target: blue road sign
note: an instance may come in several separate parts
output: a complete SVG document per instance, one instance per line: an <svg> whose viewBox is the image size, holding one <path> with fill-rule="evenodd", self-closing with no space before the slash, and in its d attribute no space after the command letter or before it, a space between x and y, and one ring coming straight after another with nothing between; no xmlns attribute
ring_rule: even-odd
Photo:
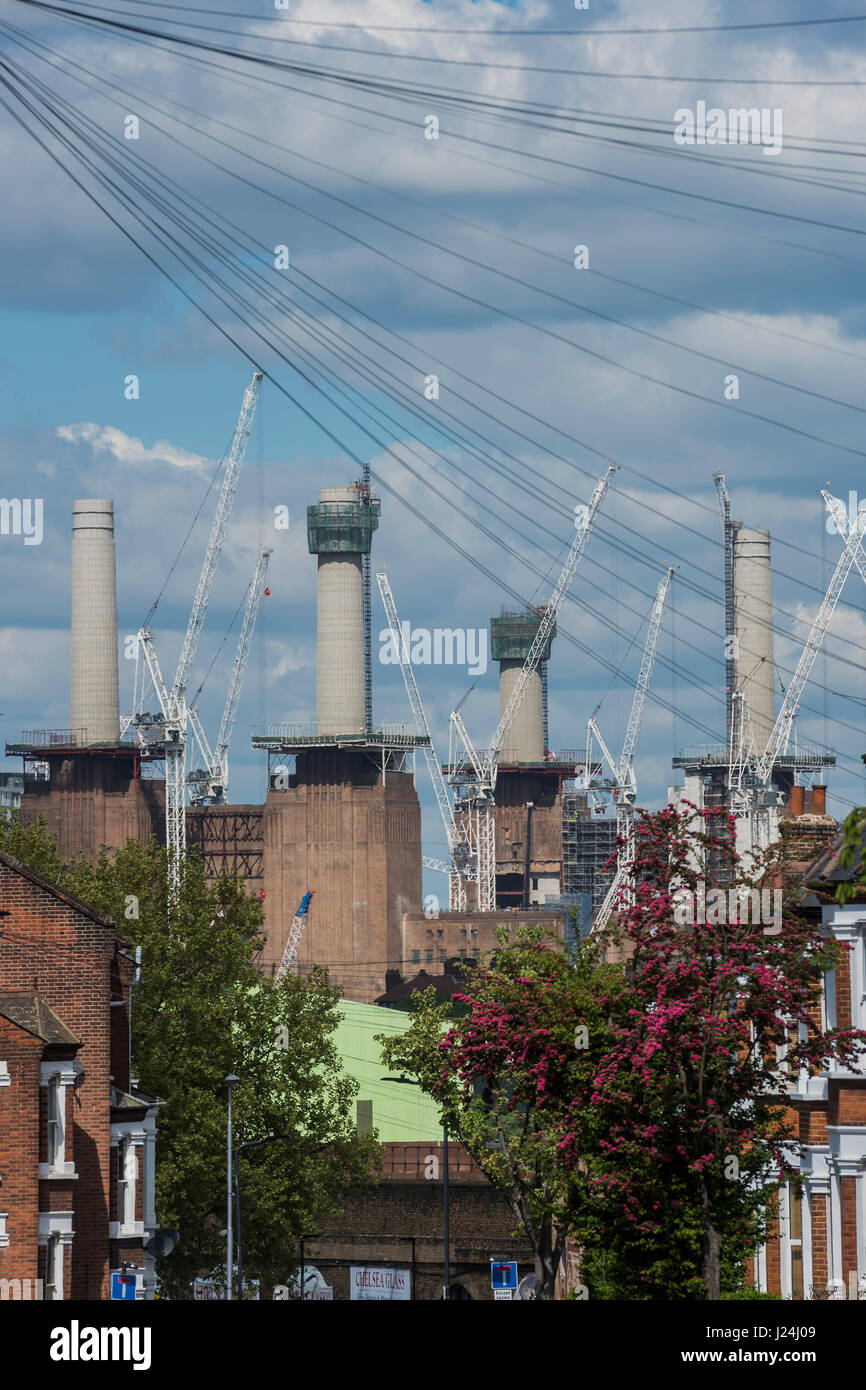
<svg viewBox="0 0 866 1390"><path fill-rule="evenodd" d="M506 1290L513 1290L517 1288L518 1281L517 1276L517 1262L499 1261L491 1261L491 1286L493 1290L501 1289Z"/></svg>
<svg viewBox="0 0 866 1390"><path fill-rule="evenodd" d="M116 1274L112 1274L111 1295L111 1300L134 1300L136 1292L136 1276L131 1274Z"/></svg>

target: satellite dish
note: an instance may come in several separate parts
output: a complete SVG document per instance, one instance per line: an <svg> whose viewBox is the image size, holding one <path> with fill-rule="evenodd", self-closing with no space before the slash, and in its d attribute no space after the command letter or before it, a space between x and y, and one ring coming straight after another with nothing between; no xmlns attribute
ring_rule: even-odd
<svg viewBox="0 0 866 1390"><path fill-rule="evenodd" d="M144 1244L144 1251L154 1259L163 1258L171 1253L180 1240L180 1232L174 1228L159 1228Z"/></svg>

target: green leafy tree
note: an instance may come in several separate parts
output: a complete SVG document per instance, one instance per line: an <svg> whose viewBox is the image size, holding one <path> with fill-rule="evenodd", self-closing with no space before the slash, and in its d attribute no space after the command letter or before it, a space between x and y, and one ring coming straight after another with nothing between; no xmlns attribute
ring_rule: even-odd
<svg viewBox="0 0 866 1390"><path fill-rule="evenodd" d="M839 862L841 866L852 870L851 878L838 884L836 891L836 901L841 905L861 899L866 895L866 863L863 856L864 838L866 831L866 808L860 807L852 810L843 823L843 841L839 853Z"/></svg>
<svg viewBox="0 0 866 1390"><path fill-rule="evenodd" d="M56 841L47 828L44 818L40 816L35 822L23 822L16 810L8 817L0 816L0 850L18 860L52 883L57 883L64 875L64 864L58 850Z"/></svg>
<svg viewBox="0 0 866 1390"><path fill-rule="evenodd" d="M590 1143L597 1119L590 1107L594 1073L605 1052L611 1001L621 991L621 971L598 964L593 947L586 945L570 960L560 942L539 928L520 929L512 942L505 927L499 931L500 948L489 965L473 970L462 996L468 1011L446 1028L447 1006L437 1005L432 989L422 995L407 1032L399 1037L381 1038L386 1065L416 1079L438 1103L449 1133L460 1140L506 1200L533 1250L537 1298L550 1300L567 1237L578 1229L587 1193L587 1177L574 1154Z"/></svg>
<svg viewBox="0 0 866 1390"><path fill-rule="evenodd" d="M342 1071L334 1042L339 992L320 969L304 980L289 976L278 984L259 977L252 960L262 941L260 900L247 896L241 881L229 875L209 883L194 852L183 864L177 901L169 908L167 852L154 839L145 845L133 840L111 857L103 847L94 865L83 861L64 867L46 827L13 824L5 829L9 852L116 921L119 931L141 950L141 977L132 994L132 1068L141 1088L159 1099L156 1153L156 1206L159 1223L180 1229L180 1243L159 1265L162 1289L173 1298L190 1297L193 1277L204 1272L224 1273L226 1205L227 1074L240 1077L234 1089L234 1144L280 1136L240 1154L245 1275L269 1285L285 1282L293 1273L300 1236L337 1214L349 1186L369 1180L381 1163L373 1137L357 1135L352 1111L357 1084Z"/></svg>

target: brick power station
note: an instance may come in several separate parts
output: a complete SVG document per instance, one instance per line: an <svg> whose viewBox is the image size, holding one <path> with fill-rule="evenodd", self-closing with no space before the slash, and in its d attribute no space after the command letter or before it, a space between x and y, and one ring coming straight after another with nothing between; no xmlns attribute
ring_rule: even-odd
<svg viewBox="0 0 866 1390"><path fill-rule="evenodd" d="M401 730L371 729L366 715L362 562L378 524L379 503L360 487L322 490L318 504L308 509L308 544L318 563L317 701L315 722L305 727L279 725L253 741L280 770L270 776L265 804L187 807L187 839L199 848L211 876L226 868L239 873L253 891L263 892L267 938L260 965L269 974L275 971L293 915L306 889L315 888L315 911L300 951L299 967L324 962L349 999L370 1000L385 991L387 970L410 965L416 953L404 940L404 918L421 923L421 816L410 760L421 739ZM142 775L142 750L120 738L114 520L112 501L86 500L74 503L71 563L71 636L70 729L27 731L6 752L24 757L26 767L42 766L43 775L26 777L20 812L25 821L43 817L66 858L94 857L102 844L115 851L132 838L165 837L164 782Z"/></svg>

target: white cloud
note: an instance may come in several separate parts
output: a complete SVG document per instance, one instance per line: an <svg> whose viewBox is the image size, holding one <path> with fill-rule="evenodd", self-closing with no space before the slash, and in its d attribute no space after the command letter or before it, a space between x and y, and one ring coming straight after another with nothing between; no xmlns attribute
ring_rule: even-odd
<svg viewBox="0 0 866 1390"><path fill-rule="evenodd" d="M157 440L152 448L148 448L138 439L113 426L101 426L91 422L82 422L60 426L55 430L58 437L70 443L87 443L97 452L108 453L120 462L133 467L155 462L165 462L176 468L203 470L211 465L209 460L202 456L177 447L164 440Z"/></svg>

